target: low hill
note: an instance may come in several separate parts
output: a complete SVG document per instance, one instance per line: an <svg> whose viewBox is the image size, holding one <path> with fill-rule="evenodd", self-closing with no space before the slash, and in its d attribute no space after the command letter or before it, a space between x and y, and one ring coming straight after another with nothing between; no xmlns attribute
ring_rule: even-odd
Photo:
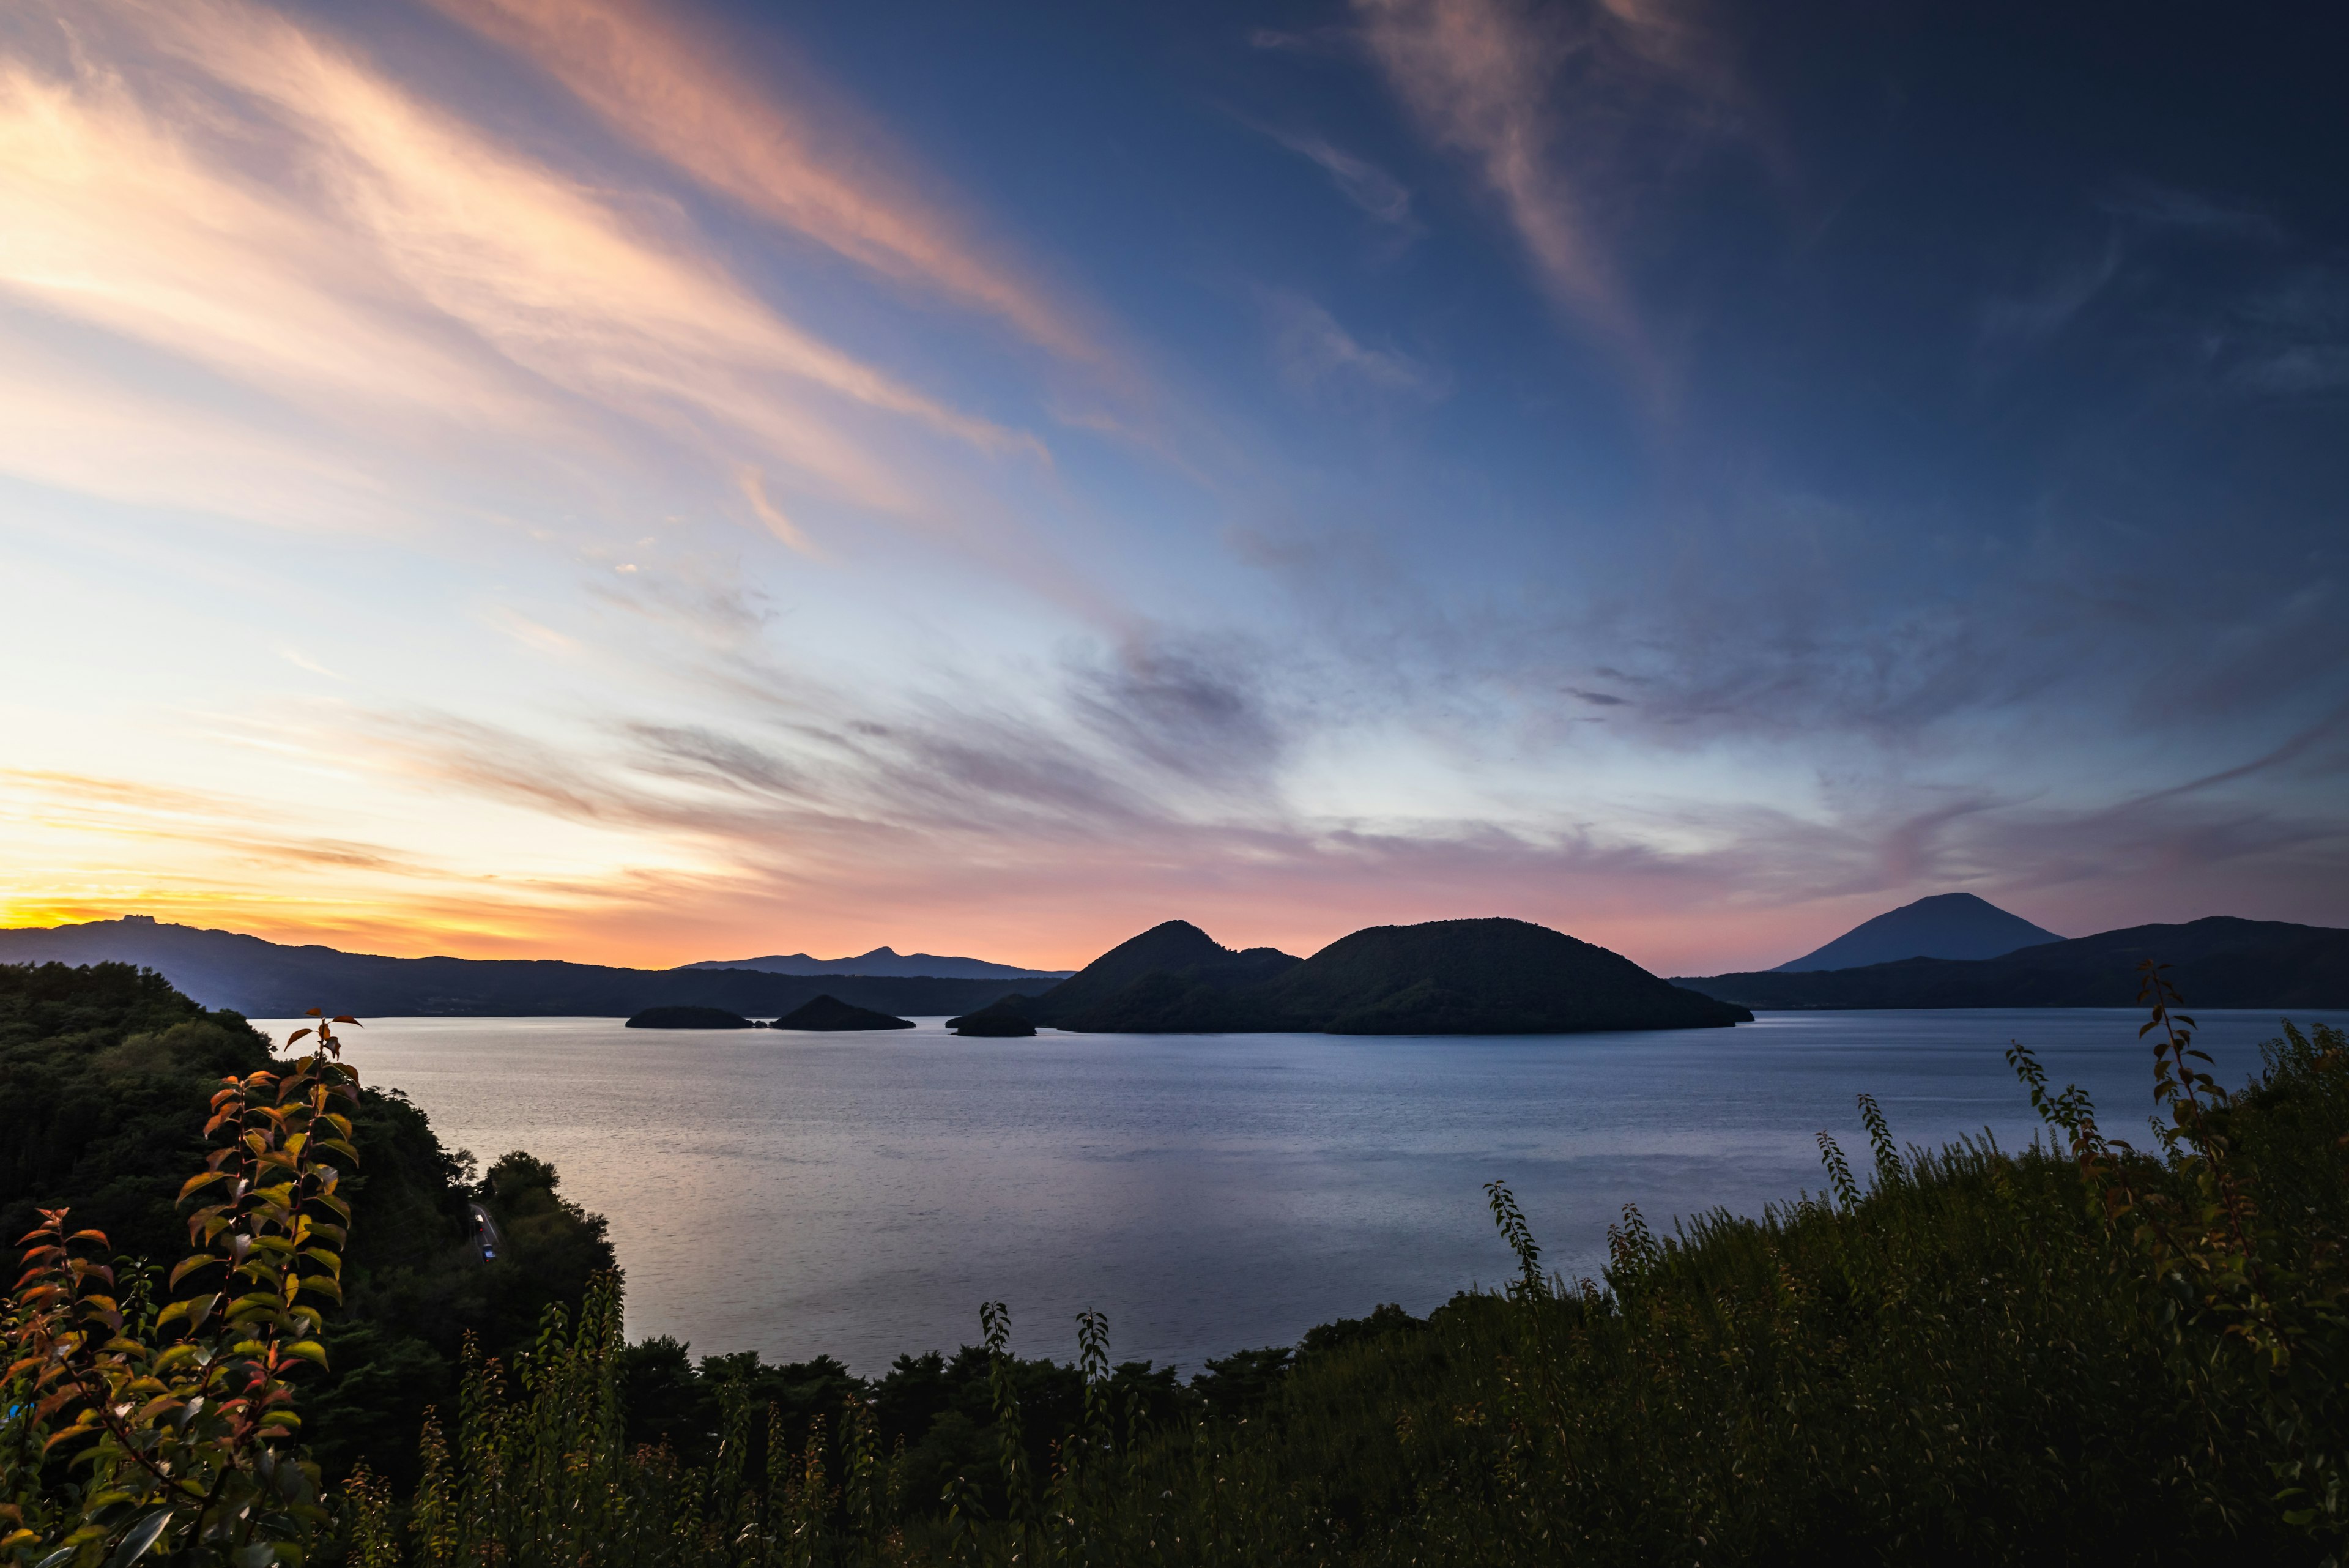
<svg viewBox="0 0 2349 1568"><path fill-rule="evenodd" d="M993 1012L1017 1011L1034 1022L1087 1033L1537 1033L1725 1026L1752 1018L1746 1009L1674 987L1617 954L1529 922L1500 919L1444 921L1359 930L1301 961L1267 949L1233 953L1185 922L1169 922L1123 945L1036 1000L1010 998Z"/></svg>
<svg viewBox="0 0 2349 1568"><path fill-rule="evenodd" d="M833 996L823 993L774 1022L774 1029L821 1032L847 1032L909 1029L916 1027L911 1020L847 1003Z"/></svg>
<svg viewBox="0 0 2349 1568"><path fill-rule="evenodd" d="M2171 977L2191 1006L2217 1008L2349 1008L2349 930L2211 916L2185 924L2140 926L2023 949L1999 957L1968 961L1920 959L1827 971L1765 971L1677 980L1677 984L1724 1000L1760 1009L1891 1009L1993 1007L2128 1007L2137 1003L2137 963L2147 958L2173 965Z"/></svg>
<svg viewBox="0 0 2349 1568"><path fill-rule="evenodd" d="M834 960L818 960L802 952L734 961L707 961L680 966L688 970L742 970L801 976L855 975L868 977L1032 980L1053 981L1065 978L1072 971L1035 970L969 958L923 953L901 954L885 945L860 955Z"/></svg>
<svg viewBox="0 0 2349 1568"><path fill-rule="evenodd" d="M852 1004L907 1015L959 1013L983 1007L1014 988L1002 980L781 975L747 971L639 970L551 961L402 958L351 953L322 946L276 944L253 936L131 918L57 927L0 929L0 963L64 962L72 966L117 961L156 970L200 1003L264 1018L295 1016L325 1001L362 1016L626 1016L657 1005L709 1005L749 1016L778 1015L827 992Z"/></svg>
<svg viewBox="0 0 2349 1568"><path fill-rule="evenodd" d="M1752 1021L1746 1010L1675 987L1614 952L1528 921L1486 918L1368 929L1339 940L1264 990L1268 1007L1299 1025L1344 1033L1517 1033L1715 1027Z"/></svg>
<svg viewBox="0 0 2349 1568"><path fill-rule="evenodd" d="M1303 961L1270 947L1235 951L1223 947L1195 925L1178 919L1166 921L1117 946L1066 981L1026 1003L1026 1013L1036 1023L1089 1032L1178 1032L1224 1029L1217 1008L1224 994L1266 981L1299 965Z"/></svg>
<svg viewBox="0 0 2349 1568"><path fill-rule="evenodd" d="M1811 953L1776 967L1775 973L1844 970L1916 958L1970 961L1999 957L2021 949L2065 940L1971 893L1934 895L1873 918Z"/></svg>

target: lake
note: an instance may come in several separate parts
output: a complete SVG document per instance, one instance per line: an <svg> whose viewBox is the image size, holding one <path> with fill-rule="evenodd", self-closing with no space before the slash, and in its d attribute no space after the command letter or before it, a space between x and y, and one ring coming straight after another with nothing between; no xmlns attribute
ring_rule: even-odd
<svg viewBox="0 0 2349 1568"><path fill-rule="evenodd" d="M1505 1281L1515 1268L1485 1210L1483 1183L1501 1176L1514 1186L1553 1268L1596 1274L1608 1223L1636 1202L1654 1225L1718 1206L1746 1214L1824 1184L1814 1135L1831 1130L1863 1172L1868 1162L1853 1096L1875 1094L1900 1140L1932 1145L1986 1129L2014 1147L2037 1127L2001 1052L2014 1038L2037 1050L2054 1082L2088 1086L2108 1133L2144 1142L2151 1064L2134 1010L1774 1012L1733 1030L1544 1037L1133 1036L1055 1034L1019 1040L957 1040L930 1018L914 1031L844 1035L627 1031L617 1019L391 1019L346 1033L364 1080L407 1092L447 1142L488 1161L520 1147L556 1164L565 1195L606 1217L627 1279L630 1334L676 1334L700 1354L751 1349L780 1362L830 1353L868 1376L902 1353L976 1342L980 1302L1008 1302L1021 1353L1070 1358L1080 1309L1107 1311L1115 1357L1199 1365L1240 1346L1293 1343L1309 1325L1392 1301L1423 1314L1464 1286ZM2203 1012L2200 1039L2230 1086L2253 1071L2276 1014Z"/></svg>

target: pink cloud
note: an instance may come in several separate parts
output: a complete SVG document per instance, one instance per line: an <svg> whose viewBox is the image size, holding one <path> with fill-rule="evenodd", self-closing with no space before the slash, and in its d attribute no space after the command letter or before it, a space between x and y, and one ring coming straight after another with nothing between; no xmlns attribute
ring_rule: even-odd
<svg viewBox="0 0 2349 1568"><path fill-rule="evenodd" d="M1504 204L1546 284L1583 318L1619 338L1632 330L1629 309L1558 159L1559 125L1550 101L1554 78L1570 52L1569 41L1550 23L1502 0L1360 0L1371 47L1399 93L1439 143L1471 157Z"/></svg>
<svg viewBox="0 0 2349 1568"><path fill-rule="evenodd" d="M1501 203L1545 288L1559 305L1624 360L1653 390L1661 373L1629 287L1611 254L1651 155L1638 143L1644 138L1676 144L1693 121L1725 127L1743 115L1742 93L1714 34L1680 0L1595 0L1594 4L1535 6L1514 0L1355 0L1367 46L1398 95L1434 142L1468 159Z"/></svg>
<svg viewBox="0 0 2349 1568"><path fill-rule="evenodd" d="M764 476L750 508L771 530L794 499L819 498L946 530L968 529L969 486L936 483L940 468L1002 459L1050 462L1037 438L957 409L792 320L739 278L670 204L560 171L381 71L359 51L269 9L231 0L112 1L49 14L49 49L35 27L0 55L0 204L9 215L0 262L0 407L24 410L0 440L0 468L98 493L144 499L155 492L232 511L313 519L378 514L416 470L386 453L480 442L568 462L613 452L679 451L730 490L746 465ZM218 380L190 394L189 368Z"/></svg>
<svg viewBox="0 0 2349 1568"><path fill-rule="evenodd" d="M865 266L994 315L1056 355L1081 362L1102 358L1101 349L1038 281L1025 276L976 237L972 227L904 171L904 161L880 151L881 136L845 105L805 80L792 83L792 103L754 83L727 61L717 43L693 30L677 12L625 0L431 0L461 24L527 57L562 83L619 134L664 159L708 188Z"/></svg>

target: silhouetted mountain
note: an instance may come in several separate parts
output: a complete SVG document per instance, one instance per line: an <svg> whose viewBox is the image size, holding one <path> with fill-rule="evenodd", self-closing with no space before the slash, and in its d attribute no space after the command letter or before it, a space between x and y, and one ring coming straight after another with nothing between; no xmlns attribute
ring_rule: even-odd
<svg viewBox="0 0 2349 1568"><path fill-rule="evenodd" d="M1054 980L1067 977L1071 971L1028 969L969 958L917 953L900 955L885 945L859 956L825 961L802 953L732 961L707 961L680 966L688 970L740 970L799 976L838 975L968 979Z"/></svg>
<svg viewBox="0 0 2349 1568"><path fill-rule="evenodd" d="M1970 893L1951 893L1925 898L1869 919L1806 956L1777 966L1774 972L1785 973L1844 970L1916 958L1969 961L1994 958L2031 946L2065 940Z"/></svg>
<svg viewBox="0 0 2349 1568"><path fill-rule="evenodd" d="M909 1029L916 1027L912 1021L866 1008L851 1005L828 993L815 997L790 1013L777 1019L771 1027L783 1030L841 1032Z"/></svg>
<svg viewBox="0 0 2349 1568"><path fill-rule="evenodd" d="M1614 953L1526 921L1494 919L1374 928L1352 933L1302 961L1268 949L1233 953L1185 922L1171 921L1123 945L1039 999L1008 998L991 1012L1012 1012L1061 1029L1098 1033L1318 1032L1346 1033L1536 1033L1723 1026L1752 1018L1745 1009L1677 988Z"/></svg>
<svg viewBox="0 0 2349 1568"><path fill-rule="evenodd" d="M1121 944L1026 1005L1032 1022L1090 1032L1133 1032L1123 1020L1223 1016L1213 1011L1223 993L1268 981L1303 961L1270 947L1235 951L1220 946L1196 927L1180 919L1166 921ZM1155 1029L1179 1031L1194 1027L1186 1023L1163 1023ZM1218 1023L1201 1023L1195 1027L1211 1031L1227 1026Z"/></svg>
<svg viewBox="0 0 2349 1568"><path fill-rule="evenodd" d="M1279 1015L1295 1020L1327 1019L1319 1028L1347 1033L1557 1033L1724 1026L1752 1020L1747 1011L1675 987L1618 954L1537 924L1509 919L1483 919L1368 929L1340 939L1267 988L1267 1001Z"/></svg>
<svg viewBox="0 0 2349 1568"><path fill-rule="evenodd" d="M2147 957L2172 965L2171 977L2191 1007L2271 1009L2349 1007L2349 930L2212 916L2181 925L2147 925L2030 947L1989 960L1962 961L1920 959L1828 971L1768 971L1682 979L1676 983L1719 998L1762 1009L1878 1009L1997 1007L2129 1007L2137 1003L2137 963Z"/></svg>
<svg viewBox="0 0 2349 1568"><path fill-rule="evenodd" d="M69 926L0 930L0 963L124 961L155 970L205 1007L227 1007L254 1018L293 1017L316 1005L375 1017L429 1015L570 1015L626 1017L657 1005L705 1005L752 1016L783 1013L821 993L899 1015L944 1015L973 1011L1009 992L1011 983L1001 980L783 975L748 971L635 970L552 961L472 961L444 957L411 959L348 953L321 946L286 946L236 933L160 923L145 916Z"/></svg>
<svg viewBox="0 0 2349 1568"><path fill-rule="evenodd" d="M625 1027L653 1029L745 1029L752 1027L751 1021L737 1013L719 1008L688 1005L669 1005L648 1008L628 1018Z"/></svg>

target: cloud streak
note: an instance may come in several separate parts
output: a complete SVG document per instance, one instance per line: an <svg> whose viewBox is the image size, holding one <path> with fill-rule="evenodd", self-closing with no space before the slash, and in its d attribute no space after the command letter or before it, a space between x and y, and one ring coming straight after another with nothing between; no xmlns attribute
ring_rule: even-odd
<svg viewBox="0 0 2349 1568"><path fill-rule="evenodd" d="M1040 285L976 239L970 223L920 191L897 160L879 151L880 133L847 106L802 76L786 104L731 66L715 39L691 26L678 7L657 8L630 0L430 0L450 16L526 57L562 83L620 135L672 163L708 188L860 264L999 317L1032 341L1072 361L1101 362L1103 351Z"/></svg>
<svg viewBox="0 0 2349 1568"><path fill-rule="evenodd" d="M1449 383L1436 369L1397 349L1367 346L1353 336L1322 305L1292 292L1268 290L1260 297L1273 329L1271 342L1275 360L1285 381L1296 391L1310 395L1335 389L1349 389L1430 400L1441 399Z"/></svg>
<svg viewBox="0 0 2349 1568"><path fill-rule="evenodd" d="M0 201L10 212L9 244L0 254L0 296L106 334L118 344L242 388L268 401L236 410L256 428L310 422L378 455L388 437L445 451L491 442L574 452L609 442L616 421L640 453L658 447L731 474L746 462L789 474L792 490L906 521L941 521L949 510L921 476L943 463L1042 459L1037 439L953 407L791 322L729 273L681 219L641 200L630 205L540 163L392 81L342 45L240 0L156 6L123 0L74 12L71 47L45 69L29 50L0 61ZM64 452L20 452L22 468L51 481L74 476L71 441ZM121 405L131 411L174 379L150 369ZM762 486L751 505L771 530L782 510Z"/></svg>
<svg viewBox="0 0 2349 1568"><path fill-rule="evenodd" d="M1546 284L1586 320L1619 340L1632 331L1628 304L1556 155L1561 131L1549 102L1554 77L1572 53L1571 44L1537 16L1499 0L1363 0L1360 6L1370 47L1401 96L1439 144L1470 156L1498 196Z"/></svg>
<svg viewBox="0 0 2349 1568"><path fill-rule="evenodd" d="M1259 126L1261 131L1281 146L1319 166L1343 197L1369 216L1406 234L1416 234L1420 226L1413 212L1411 191L1377 164L1344 151L1317 132Z"/></svg>
<svg viewBox="0 0 2349 1568"><path fill-rule="evenodd" d="M1741 94L1714 36L1686 6L1669 0L1617 0L1537 7L1513 0L1354 0L1364 44L1398 96L1434 143L1466 158L1499 202L1544 287L1557 303L1651 385L1660 371L1638 304L1612 253L1630 222L1626 192L1657 182L1660 151L1695 130L1716 135L1729 130Z"/></svg>

